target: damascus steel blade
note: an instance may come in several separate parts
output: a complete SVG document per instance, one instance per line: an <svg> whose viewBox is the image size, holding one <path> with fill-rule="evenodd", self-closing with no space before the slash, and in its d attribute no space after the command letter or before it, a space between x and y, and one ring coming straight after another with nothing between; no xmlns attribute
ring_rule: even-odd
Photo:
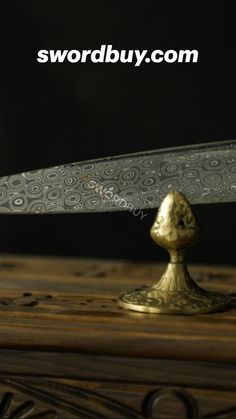
<svg viewBox="0 0 236 419"><path fill-rule="evenodd" d="M62 165L51 168L42 169L4 177L0 178L0 212L13 214L24 213L67 213L113 211L123 210L153 208L157 207L170 190L182 192L191 204L198 204L236 201L236 140L230 141L214 142L189 146L162 149Z"/></svg>

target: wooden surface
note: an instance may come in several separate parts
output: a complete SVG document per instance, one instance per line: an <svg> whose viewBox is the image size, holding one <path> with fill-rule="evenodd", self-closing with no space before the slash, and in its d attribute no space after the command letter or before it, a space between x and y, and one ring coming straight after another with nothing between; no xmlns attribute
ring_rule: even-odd
<svg viewBox="0 0 236 419"><path fill-rule="evenodd" d="M70 350L86 353L143 357L236 362L236 314L235 307L222 313L192 316L173 316L136 313L118 308L116 299L121 291L151 283L162 274L164 267L157 264L146 264L114 261L82 260L71 259L1 256L0 261L0 325L2 333L0 335L0 347L17 348L32 347L36 349L59 350ZM212 289L225 290L233 295L236 291L236 270L232 268L209 267L205 266L197 267L192 266L190 270L194 278L203 286Z"/></svg>
<svg viewBox="0 0 236 419"><path fill-rule="evenodd" d="M2 255L0 262L0 418L92 418L142 418L146 417L163 419L172 418L236 418L236 316L235 303L229 311L209 315L183 316L152 315L131 312L118 308L116 299L121 291L150 284L160 276L164 269L164 265L132 262L13 256ZM199 284L210 289L225 290L234 297L236 293L236 268L230 267L191 266L190 271Z"/></svg>

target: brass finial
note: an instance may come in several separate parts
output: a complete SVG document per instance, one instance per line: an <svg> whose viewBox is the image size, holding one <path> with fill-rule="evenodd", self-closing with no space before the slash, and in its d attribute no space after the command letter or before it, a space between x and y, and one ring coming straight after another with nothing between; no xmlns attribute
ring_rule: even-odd
<svg viewBox="0 0 236 419"><path fill-rule="evenodd" d="M195 244L199 236L199 228L198 223L186 198L180 193L176 191L171 191L163 201L160 207L155 221L151 229L151 236L156 243L167 250L170 255L170 261L165 272L158 282L155 283L150 287L140 290L121 294L118 302L120 307L136 311L152 313L177 314L191 314L215 312L227 308L230 304L230 298L226 295L205 290L199 287L191 277L188 271L185 260L185 255L187 248Z"/></svg>

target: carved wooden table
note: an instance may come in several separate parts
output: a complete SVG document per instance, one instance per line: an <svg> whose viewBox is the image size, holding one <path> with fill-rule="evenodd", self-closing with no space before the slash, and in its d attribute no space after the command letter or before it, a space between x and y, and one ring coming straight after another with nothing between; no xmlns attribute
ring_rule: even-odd
<svg viewBox="0 0 236 419"><path fill-rule="evenodd" d="M1 371L0 418L140 418L144 417L161 418L236 418L236 311L234 307L227 312L189 317L145 314L126 311L117 307L116 298L121 291L152 283L164 270L164 265L111 261L5 256L0 256L0 365ZM229 291L233 296L236 291L236 269L228 267L189 266L194 278L205 287Z"/></svg>

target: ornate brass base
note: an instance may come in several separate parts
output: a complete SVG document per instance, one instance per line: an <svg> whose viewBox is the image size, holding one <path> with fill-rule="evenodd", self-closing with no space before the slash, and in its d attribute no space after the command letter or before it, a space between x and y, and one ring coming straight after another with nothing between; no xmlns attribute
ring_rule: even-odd
<svg viewBox="0 0 236 419"><path fill-rule="evenodd" d="M215 312L226 309L229 305L231 301L227 295L208 291L201 288L191 279L186 267L182 264L169 263L167 270L158 283L150 287L141 290L137 290L121 294L119 298L119 306L128 309L141 312L152 313L175 314L186 314L206 313ZM184 267L186 270L184 273Z"/></svg>
<svg viewBox="0 0 236 419"><path fill-rule="evenodd" d="M157 217L151 230L151 235L155 242L168 250L170 254L170 262L165 272L159 281L151 286L151 287L121 294L118 301L119 306L128 309L141 312L171 314L183 314L188 315L200 313L207 313L220 311L225 309L230 306L231 299L226 295L201 289L190 276L185 261L185 253L186 249L197 241L199 234L199 229L198 224L189 204L182 194L178 192L171 191L164 200L158 212Z"/></svg>

